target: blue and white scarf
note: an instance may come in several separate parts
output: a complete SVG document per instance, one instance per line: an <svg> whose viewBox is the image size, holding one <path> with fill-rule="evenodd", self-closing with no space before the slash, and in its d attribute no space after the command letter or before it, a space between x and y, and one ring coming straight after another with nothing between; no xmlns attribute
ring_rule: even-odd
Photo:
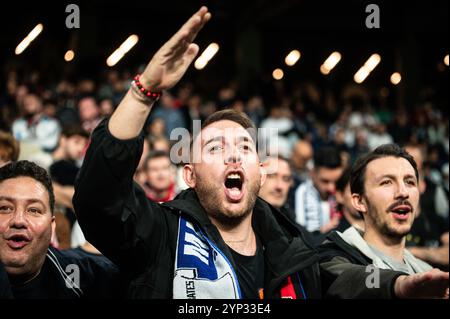
<svg viewBox="0 0 450 319"><path fill-rule="evenodd" d="M236 275L230 262L226 257L203 233L199 227L187 221L180 215L175 264L175 274L173 282L173 298L178 299L240 299L242 296Z"/></svg>

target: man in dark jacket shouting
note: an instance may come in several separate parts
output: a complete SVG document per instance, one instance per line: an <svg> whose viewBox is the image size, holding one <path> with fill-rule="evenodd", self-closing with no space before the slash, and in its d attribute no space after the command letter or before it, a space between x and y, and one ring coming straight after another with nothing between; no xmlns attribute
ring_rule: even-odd
<svg viewBox="0 0 450 319"><path fill-rule="evenodd" d="M144 136L142 129L154 103L162 91L172 88L181 78L200 49L192 41L211 16L206 7L201 7L154 56L140 77L136 77L130 89L110 119L102 122L95 130L75 187L74 206L81 226L88 240L120 267L129 282L128 296L138 298L318 298L322 296L318 258L314 249L305 241L297 227L282 214L257 196L265 177L256 149L253 124L246 116L235 111L227 110L215 113L203 123L200 133L193 138L190 162L184 166L184 180L190 188L180 194L175 200L162 204L151 202L132 179L141 156ZM392 285L400 272L381 282ZM389 291L385 286L380 292ZM364 269L356 268L361 273Z"/></svg>
<svg viewBox="0 0 450 319"><path fill-rule="evenodd" d="M162 205L149 201L142 190L133 181L133 175L142 152L143 142L142 128L154 102L151 93L149 98L141 94L143 88L155 93L174 87L198 52L198 46L192 42L197 33L210 18L210 13L203 7L157 52L144 72L132 87L110 119L100 124L94 134L76 185L74 205L81 226L88 240L117 264L130 281L129 296L141 298L320 298L319 268L317 254L298 234L296 227L281 214L257 196L265 175L262 171L253 137L247 129L253 129L253 123L243 114L229 110L217 113L203 123L201 133L194 139L191 163L184 166L184 178L190 189L181 193L175 200Z"/></svg>

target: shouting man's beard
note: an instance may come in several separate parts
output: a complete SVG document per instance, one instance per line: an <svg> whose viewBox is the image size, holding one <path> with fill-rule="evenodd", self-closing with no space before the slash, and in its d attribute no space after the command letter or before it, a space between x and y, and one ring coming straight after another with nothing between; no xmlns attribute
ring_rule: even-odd
<svg viewBox="0 0 450 319"><path fill-rule="evenodd" d="M261 185L259 179L252 181L248 181L247 186L247 192L241 202L237 204L224 203L225 199L223 185L219 185L207 182L200 178L198 178L195 190L201 204L209 216L224 225L231 227L238 225L252 212ZM229 207L230 205L235 206L239 205L242 206L239 210L233 209Z"/></svg>

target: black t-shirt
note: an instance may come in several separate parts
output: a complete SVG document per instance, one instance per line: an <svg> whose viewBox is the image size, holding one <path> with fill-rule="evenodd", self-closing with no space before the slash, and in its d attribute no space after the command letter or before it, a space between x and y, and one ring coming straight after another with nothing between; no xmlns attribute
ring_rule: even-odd
<svg viewBox="0 0 450 319"><path fill-rule="evenodd" d="M52 275L49 264L47 259L46 259L40 272L39 275L30 281L24 284L13 284L11 281L11 287L12 293L15 299L51 299L58 298L57 288L54 282L51 277Z"/></svg>
<svg viewBox="0 0 450 319"><path fill-rule="evenodd" d="M257 247L256 252L254 256L248 256L242 255L230 248L232 255L236 265L236 271L241 290L242 297L246 299L260 299L260 289L264 289L264 274L265 266L263 246L257 238Z"/></svg>

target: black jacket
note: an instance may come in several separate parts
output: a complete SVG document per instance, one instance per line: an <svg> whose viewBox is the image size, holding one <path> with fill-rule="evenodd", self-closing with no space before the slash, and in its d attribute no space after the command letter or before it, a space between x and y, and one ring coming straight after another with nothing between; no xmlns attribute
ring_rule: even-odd
<svg viewBox="0 0 450 319"><path fill-rule="evenodd" d="M46 298L67 299L90 298L102 298L119 297L120 285L119 275L117 267L104 257L100 256L91 256L79 252L75 250L69 250L61 251L50 247L47 252L46 257L40 275L45 276L44 282L37 288L31 282L27 283L34 288L26 288L26 295L22 298ZM0 298L14 298L19 296L14 296L15 288L10 285L6 273L2 267L0 267ZM21 287L21 294L22 296L25 287Z"/></svg>
<svg viewBox="0 0 450 319"><path fill-rule="evenodd" d="M318 247L320 258L320 266L323 289L326 293L327 298L354 299L352 298L377 299L390 299L395 298L394 289L395 280L401 275L406 275L405 273L389 270L379 269L379 288L368 288L366 282L370 280L369 276L374 273L367 266L371 265L372 261L358 250L350 245L341 238L338 233L334 231L329 234L326 241Z"/></svg>
<svg viewBox="0 0 450 319"><path fill-rule="evenodd" d="M0 299L10 299L13 297L12 294L7 274L1 262L0 263Z"/></svg>
<svg viewBox="0 0 450 319"><path fill-rule="evenodd" d="M223 252L234 268L236 267L229 249L221 237L216 227L211 223L194 190L190 189L184 191L174 200L161 205L148 200L144 192L132 179L142 153L143 135L131 140L118 140L109 133L106 119L94 131L89 148L75 186L74 206L81 227L87 239L105 255L117 264L130 282L128 296L135 298L172 298L172 290L179 217L182 216L187 220L199 226L207 237ZM296 226L284 215L258 197L253 212L253 227L265 248L266 268L264 294L265 298L280 298L280 290L290 276L300 277L307 298L317 298L321 297L318 257L316 251L306 242ZM296 280L292 280L297 297L303 293Z"/></svg>

